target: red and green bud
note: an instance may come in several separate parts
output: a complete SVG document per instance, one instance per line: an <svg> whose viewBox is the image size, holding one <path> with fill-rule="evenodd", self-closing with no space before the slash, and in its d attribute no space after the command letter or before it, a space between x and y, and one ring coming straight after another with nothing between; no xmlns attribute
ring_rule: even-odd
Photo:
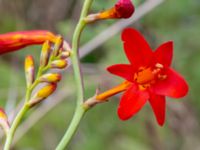
<svg viewBox="0 0 200 150"><path fill-rule="evenodd" d="M56 38L56 36L52 33L48 31L44 30L34 30L30 31L23 31L13 32L2 34L0 34L0 54L8 53L14 51L16 51L27 46L32 45L36 45L44 43L47 40L54 43Z"/></svg>

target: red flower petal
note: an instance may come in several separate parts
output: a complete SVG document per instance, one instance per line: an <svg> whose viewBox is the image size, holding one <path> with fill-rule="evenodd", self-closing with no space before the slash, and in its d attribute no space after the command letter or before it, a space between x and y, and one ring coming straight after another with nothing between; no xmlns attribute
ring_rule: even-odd
<svg viewBox="0 0 200 150"><path fill-rule="evenodd" d="M137 113L144 105L149 97L149 95L147 91L143 91L137 90L136 86L134 85L133 85L125 92L121 99L118 110L118 115L121 120L126 120L128 119Z"/></svg>
<svg viewBox="0 0 200 150"><path fill-rule="evenodd" d="M151 106L156 117L156 119L159 125L162 126L163 126L163 125L165 121L165 113L166 101L164 96L156 95L152 93L151 92L149 101L151 105Z"/></svg>
<svg viewBox="0 0 200 150"><path fill-rule="evenodd" d="M129 81L133 81L133 74L134 70L132 66L131 65L123 64L117 64L115 65L109 66L107 69L109 72L116 75L126 79Z"/></svg>
<svg viewBox="0 0 200 150"><path fill-rule="evenodd" d="M173 70L172 69L168 69L167 74L167 78L164 80L156 82L156 84L151 86L153 87L152 88L155 93L159 95L164 95L175 98L179 98L185 96L187 94L188 90L188 86L185 80L177 73Z"/></svg>
<svg viewBox="0 0 200 150"><path fill-rule="evenodd" d="M170 41L168 42L167 42L163 44L157 48L154 54L155 58L157 61L157 63L160 63L166 66L170 66L172 61L173 51L173 43L174 42Z"/></svg>
<svg viewBox="0 0 200 150"><path fill-rule="evenodd" d="M128 28L124 30L122 34L122 39L124 42L124 47L126 55L132 65L137 66L137 67L141 65L141 64L145 64L146 65L148 63L152 56L152 52L153 53L150 47L146 41L140 33L136 30L129 28Z"/></svg>

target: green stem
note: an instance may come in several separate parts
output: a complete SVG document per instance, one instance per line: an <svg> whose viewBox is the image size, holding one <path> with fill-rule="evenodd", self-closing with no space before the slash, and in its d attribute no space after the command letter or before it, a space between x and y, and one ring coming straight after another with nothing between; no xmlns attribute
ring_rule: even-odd
<svg viewBox="0 0 200 150"><path fill-rule="evenodd" d="M25 104L17 115L14 121L13 122L13 123L8 133L5 144L4 149L5 150L10 150L11 143L15 132L24 115L28 110L29 108L29 106Z"/></svg>
<svg viewBox="0 0 200 150"><path fill-rule="evenodd" d="M78 50L80 37L83 30L86 24L86 22L84 20L85 17L87 16L88 12L93 0L85 0L81 14L79 21L77 25L73 36L72 45L72 56L71 54L73 69L74 67L74 75L77 87L77 99L78 99L77 103L80 104L83 102L84 98L84 86L82 77L80 64L79 59Z"/></svg>
<svg viewBox="0 0 200 150"><path fill-rule="evenodd" d="M74 71L74 76L77 88L77 104L75 112L72 120L65 134L58 145L56 149L57 150L62 150L66 147L77 129L80 122L86 110L82 105L84 100L84 86L82 77L78 51L80 38L82 32L86 24L85 20L84 20L87 15L93 1L94 0L85 0L80 17L79 21L77 25L73 36L72 45L72 53L71 55L72 63Z"/></svg>
<svg viewBox="0 0 200 150"><path fill-rule="evenodd" d="M56 150L64 150L66 146L67 144L68 146L68 144L75 133L80 122L86 111L86 108L85 110L81 104L79 107L78 106L75 112L72 120L69 127L68 128L67 132L65 134L59 144L56 148Z"/></svg>
<svg viewBox="0 0 200 150"><path fill-rule="evenodd" d="M25 100L25 102L23 106L18 113L13 122L9 131L7 135L5 144L4 149L5 150L9 150L14 136L15 132L21 121L26 112L28 111L30 107L29 106L27 103L30 98L33 88L36 86L36 81L35 83L34 81L35 85L34 83L31 87L27 87L26 95Z"/></svg>

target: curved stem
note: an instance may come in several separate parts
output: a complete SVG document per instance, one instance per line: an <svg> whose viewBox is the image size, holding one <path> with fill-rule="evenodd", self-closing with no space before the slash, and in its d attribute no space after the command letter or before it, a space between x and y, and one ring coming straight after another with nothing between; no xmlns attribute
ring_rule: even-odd
<svg viewBox="0 0 200 150"><path fill-rule="evenodd" d="M74 70L74 76L77 88L77 104L75 112L72 120L65 134L58 145L56 149L57 150L63 150L68 144L75 132L86 110L83 106L84 96L84 87L81 70L79 59L79 55L78 50L79 46L79 42L81 34L86 24L85 20L84 19L87 15L93 1L94 0L85 0L82 10L80 18L75 30L73 37L72 44L72 51L71 55L73 68Z"/></svg>
<svg viewBox="0 0 200 150"><path fill-rule="evenodd" d="M67 131L63 137L59 144L56 148L56 150L63 150L70 141L72 137L75 133L80 122L86 111L82 105L79 105L79 107L77 107L72 120L69 127Z"/></svg>
<svg viewBox="0 0 200 150"><path fill-rule="evenodd" d="M5 150L9 150L10 148L13 137L16 130L24 115L28 110L29 108L29 106L25 104L17 115L14 121L13 122L13 123L8 133L5 144L4 149Z"/></svg>
<svg viewBox="0 0 200 150"><path fill-rule="evenodd" d="M85 17L87 16L88 12L93 0L85 0L79 21L77 25L73 36L72 45L72 56L71 54L73 69L74 67L74 75L77 87L77 103L80 104L83 102L84 98L84 86L81 72L81 68L80 66L78 50L80 37L83 30L86 24L86 22L84 20Z"/></svg>
<svg viewBox="0 0 200 150"><path fill-rule="evenodd" d="M35 84L33 84L31 87L27 88L26 93L25 102L23 106L18 113L13 122L9 131L7 135L5 144L4 149L5 150L9 150L14 136L15 132L21 121L26 112L28 111L30 107L29 106L27 103L30 98L33 88L37 85ZM35 83L37 82L33 82Z"/></svg>

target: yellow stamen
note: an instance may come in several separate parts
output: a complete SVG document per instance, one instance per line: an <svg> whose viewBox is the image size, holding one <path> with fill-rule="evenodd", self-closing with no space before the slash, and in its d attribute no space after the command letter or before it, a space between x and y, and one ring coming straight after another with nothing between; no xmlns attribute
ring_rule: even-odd
<svg viewBox="0 0 200 150"><path fill-rule="evenodd" d="M167 78L167 75L164 75L158 74L158 78L161 80L163 80Z"/></svg>
<svg viewBox="0 0 200 150"><path fill-rule="evenodd" d="M158 68L162 69L163 68L165 67L161 64L160 63L156 63L155 67Z"/></svg>
<svg viewBox="0 0 200 150"><path fill-rule="evenodd" d="M139 88L140 90L144 90L148 88L157 81L156 80L156 79L163 80L167 78L167 75L165 75L161 74L161 70L165 67L162 64L158 63L156 65L155 63L155 68L150 68L140 67L137 73L134 74L134 81L139 84Z"/></svg>

